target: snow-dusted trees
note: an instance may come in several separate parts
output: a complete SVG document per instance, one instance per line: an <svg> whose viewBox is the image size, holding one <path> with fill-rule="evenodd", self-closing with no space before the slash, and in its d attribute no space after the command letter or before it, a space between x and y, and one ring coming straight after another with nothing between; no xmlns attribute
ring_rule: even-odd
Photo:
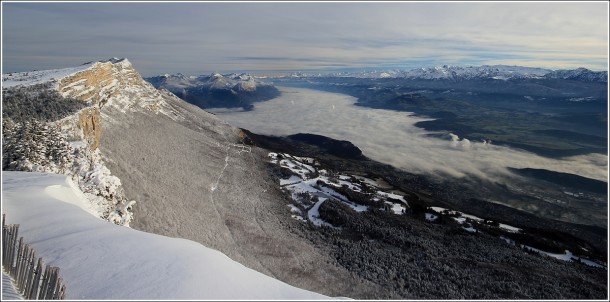
<svg viewBox="0 0 610 302"><path fill-rule="evenodd" d="M357 213L343 203L330 199L319 207L320 218L342 227L338 229L313 227L298 222L294 225L309 231L303 232L304 236L319 246L324 246L340 265L361 278L382 286L384 290L371 297L378 299L395 299L399 298L418 299L577 299L607 296L606 281L606 271L535 254L530 255L496 237L483 233L471 234L456 226L432 224L408 215L393 215L375 208L363 213Z"/></svg>
<svg viewBox="0 0 610 302"><path fill-rule="evenodd" d="M65 173L70 162L70 158L73 151L66 139L55 127L34 119L27 121L16 123L11 118L5 118L3 122L2 144L3 152L2 154L3 170L12 170Z"/></svg>
<svg viewBox="0 0 610 302"><path fill-rule="evenodd" d="M70 141L76 141L75 147L68 141L67 134L58 129L54 122L77 112L86 106L84 102L63 97L47 83L38 85L13 87L3 91L2 158L2 170L10 170L40 172L50 172L71 175L73 180L77 183L91 204L91 208L102 218L121 225L127 225L132 218L131 208L135 202L128 200L125 196L119 179L111 174L104 164L99 150L91 150L82 137L71 137Z"/></svg>
<svg viewBox="0 0 610 302"><path fill-rule="evenodd" d="M72 149L66 139L54 126L46 123L58 120L87 106L81 101L62 97L57 91L52 89L49 83L35 85L11 87L3 90L2 106L3 128L2 135L3 157L3 169L13 170L36 171L66 173L70 160Z"/></svg>
<svg viewBox="0 0 610 302"><path fill-rule="evenodd" d="M77 183L91 204L91 208L102 218L120 225L127 225L132 218L131 209L135 202L127 199L124 194L120 180L105 167L99 150L92 150L85 144L77 148L72 147L65 136L53 123L46 123L33 119L21 122L16 122L6 117L3 121L2 138L2 170L38 172L50 172L71 175L73 180Z"/></svg>

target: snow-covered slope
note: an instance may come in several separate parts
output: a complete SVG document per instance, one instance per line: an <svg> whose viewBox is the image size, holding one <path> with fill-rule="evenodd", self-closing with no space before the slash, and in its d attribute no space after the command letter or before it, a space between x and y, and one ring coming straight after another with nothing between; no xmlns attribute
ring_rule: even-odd
<svg viewBox="0 0 610 302"><path fill-rule="evenodd" d="M90 62L76 67L65 68L61 69L49 70L34 71L3 74L2 86L5 88L23 85L27 86L37 84L49 82L57 83L58 80L74 74L91 68L96 63Z"/></svg>
<svg viewBox="0 0 610 302"><path fill-rule="evenodd" d="M120 180L125 196L137 202L133 209L132 228L165 236L188 239L220 251L243 265L289 284L331 296L363 295L365 291L375 291L375 286L368 281L352 275L324 250L314 246L293 230L294 223L286 206L289 202L270 175L266 151L244 143L239 129L228 124L214 115L184 101L166 90L158 90L143 80L127 59L113 59L92 63L91 67L57 80L56 88L64 95L87 102L90 106L84 111L61 120L56 125L72 136L86 131L86 146L95 147L108 170ZM83 174L95 181L95 173ZM353 284L365 284L369 285L354 288Z"/></svg>
<svg viewBox="0 0 610 302"><path fill-rule="evenodd" d="M116 300L133 299L147 300L152 299L301 299L327 299L328 297L291 286L247 268L218 252L193 241L156 235L122 227L97 219L82 209L84 201L80 198L81 192L77 191L65 175L3 171L3 209L9 224L20 223L20 235L51 265L60 267L60 274L67 285L67 299L112 299Z"/></svg>

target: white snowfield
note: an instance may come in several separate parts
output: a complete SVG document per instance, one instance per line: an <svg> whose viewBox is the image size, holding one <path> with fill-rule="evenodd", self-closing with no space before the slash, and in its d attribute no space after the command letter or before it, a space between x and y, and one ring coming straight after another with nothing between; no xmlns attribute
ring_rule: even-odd
<svg viewBox="0 0 610 302"><path fill-rule="evenodd" d="M161 236L115 225L97 218L86 211L86 207L78 204L82 195L75 186L70 186L67 176L47 173L15 172L3 171L2 211L6 214L7 224L20 224L19 235L36 250L38 256L51 265L60 267L60 275L67 287L67 299L111 299L115 300L134 299L142 300L161 299L205 299L292 300L329 299L328 297L292 286L250 269L232 260L220 252L189 240Z"/></svg>
<svg viewBox="0 0 610 302"><path fill-rule="evenodd" d="M53 82L57 83L57 81L69 76L88 69L94 66L98 62L89 62L79 66L61 69L45 70L24 72L20 72L5 74L2 75L3 78L2 83L3 88L7 88L22 85L27 86L49 82Z"/></svg>

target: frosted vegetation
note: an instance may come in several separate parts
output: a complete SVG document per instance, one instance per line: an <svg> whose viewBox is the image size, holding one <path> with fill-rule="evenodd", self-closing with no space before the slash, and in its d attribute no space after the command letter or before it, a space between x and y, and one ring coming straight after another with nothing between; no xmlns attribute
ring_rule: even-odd
<svg viewBox="0 0 610 302"><path fill-rule="evenodd" d="M370 206L386 211L390 211L397 215L403 215L409 206L403 195L385 192L379 187L375 185L373 180L360 176L332 173L325 169L319 169L320 163L312 158L293 156L286 153L277 154L273 152L269 154L271 164L277 165L282 176L280 180L280 188L289 194L293 203L289 205L294 212L292 218L302 221L309 221L318 226L324 225L333 226L319 218L319 208L325 201L330 200L340 201L357 212L366 212Z"/></svg>
<svg viewBox="0 0 610 302"><path fill-rule="evenodd" d="M279 167L280 183L280 188L289 195L292 203L287 205L290 209L292 218L304 223L308 221L318 227L324 226L340 230L342 223L336 224L340 220L335 220L335 224L324 220L320 213L320 207L328 200L337 202L352 209L356 213L362 213L372 208L382 212L391 213L395 215L403 215L407 212L413 214L408 203L408 194L383 186L379 182L363 176L353 175L345 175L326 169L321 169L318 161L312 158L295 156L285 153L269 153L270 163ZM437 206L430 206L425 209L422 217L421 213L415 213L427 221L435 224L444 219L452 219L466 231L471 233L486 232L495 235L504 240L512 240L512 245L517 245L514 240L510 239L515 234L522 234L527 233L520 228L488 219L481 218L473 215ZM522 244L518 244L520 248L550 256L554 258L566 261L578 261L590 266L606 269L605 266L585 258L574 256L569 250L562 254L553 253Z"/></svg>
<svg viewBox="0 0 610 302"><path fill-rule="evenodd" d="M2 170L48 172L69 175L81 189L90 203L89 209L99 217L127 227L132 219L131 210L135 202L126 199L120 180L107 169L98 150L91 150L80 129L74 129L76 122L72 117L88 105L81 101L62 97L58 92L50 88L50 83L27 86L18 86L4 90L3 105L2 152Z"/></svg>
<svg viewBox="0 0 610 302"><path fill-rule="evenodd" d="M605 266L572 253L556 242L557 239L535 228L523 228L470 214L437 206L426 206L414 196L396 189L385 181L372 175L356 175L331 169L328 164L315 158L272 152L269 156L269 162L278 178L279 186L288 197L286 215L292 218L296 230L315 245L324 248L341 265L354 274L384 288L374 294L363 298L386 299L550 299L605 296Z"/></svg>

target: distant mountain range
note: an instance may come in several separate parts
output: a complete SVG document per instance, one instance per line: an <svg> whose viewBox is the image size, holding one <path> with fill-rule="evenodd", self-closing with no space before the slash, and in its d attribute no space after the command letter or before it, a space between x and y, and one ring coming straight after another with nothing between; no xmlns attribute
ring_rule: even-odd
<svg viewBox="0 0 610 302"><path fill-rule="evenodd" d="M395 78L416 79L439 80L449 80L488 79L506 80L513 79L538 79L542 78L557 79L563 79L590 82L607 82L608 75L607 71L601 71L597 72L584 68L580 68L572 70L559 70L555 71L548 69L516 66L498 65L468 66L470 67L450 66L445 65L431 68L422 68L407 70L397 70L350 72L343 72L326 74L316 73L294 73L288 76L293 78L314 77L344 77L367 78Z"/></svg>
<svg viewBox="0 0 610 302"><path fill-rule="evenodd" d="M588 82L608 82L608 72L606 71L595 72L585 68L580 68L572 70L560 70L554 71L549 73L544 76L545 78L558 79L574 80Z"/></svg>
<svg viewBox="0 0 610 302"><path fill-rule="evenodd" d="M183 99L202 108L223 107L229 108L236 107L242 107L247 110L252 108L252 102L267 100L279 96L279 92L272 83L263 82L250 75L244 73L240 74L227 74L213 73L209 75L191 76L187 76L180 73L173 75L167 74L144 79L150 83L155 87L159 89L166 89Z"/></svg>
<svg viewBox="0 0 610 302"><path fill-rule="evenodd" d="M287 76L275 77L258 77L243 73L239 74L232 73L228 74L213 73L209 75L187 76L180 73L172 75L167 74L144 79L158 89L166 89L186 101L202 108L242 108L246 110L252 110L254 102L269 100L280 95L279 91L272 82L265 82L260 79L276 79L282 81L286 79L327 78L393 79L442 81L457 82L469 80L502 80L557 79L584 82L608 83L608 71L594 71L584 68L580 68L572 70L554 70L539 68L517 66L497 65L470 66L466 67L444 65L430 68L422 68L407 70L363 71L359 72L319 73L294 73Z"/></svg>

